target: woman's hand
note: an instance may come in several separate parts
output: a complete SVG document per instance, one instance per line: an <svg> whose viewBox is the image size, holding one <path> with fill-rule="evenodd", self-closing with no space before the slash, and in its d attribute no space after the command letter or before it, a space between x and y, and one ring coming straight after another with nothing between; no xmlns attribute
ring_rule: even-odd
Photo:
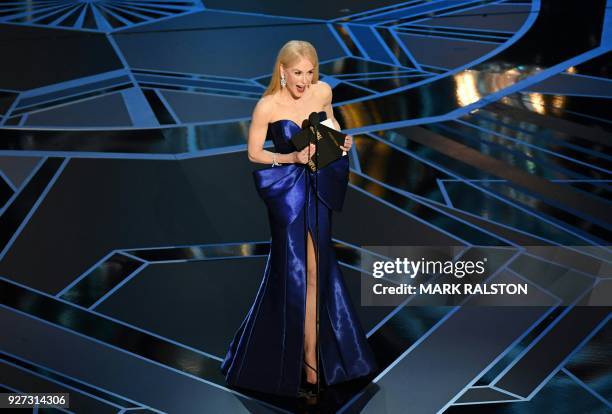
<svg viewBox="0 0 612 414"><path fill-rule="evenodd" d="M315 149L315 145L311 143L311 144L300 151L294 152L295 161L293 162L304 164L308 163L309 159L310 159L309 154L310 152L310 156L314 155Z"/></svg>
<svg viewBox="0 0 612 414"><path fill-rule="evenodd" d="M345 138L344 145L339 148L341 148L345 151L348 152L352 146L353 144L353 138L351 135L347 135Z"/></svg>

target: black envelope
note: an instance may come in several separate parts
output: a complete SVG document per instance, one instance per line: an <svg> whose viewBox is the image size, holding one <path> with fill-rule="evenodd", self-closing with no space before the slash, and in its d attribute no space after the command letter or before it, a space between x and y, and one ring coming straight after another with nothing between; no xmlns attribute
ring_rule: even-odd
<svg viewBox="0 0 612 414"><path fill-rule="evenodd" d="M339 146L344 145L344 141L347 134L345 134L320 123L316 126L318 141L318 148L319 156L317 161L316 151L313 151L313 155L309 161L308 166L311 171L316 171L317 162L318 160L318 168L321 169L343 156L343 150ZM315 140L315 127L309 126L294 134L291 141L297 150L299 151L306 147L308 143L312 143L316 145Z"/></svg>

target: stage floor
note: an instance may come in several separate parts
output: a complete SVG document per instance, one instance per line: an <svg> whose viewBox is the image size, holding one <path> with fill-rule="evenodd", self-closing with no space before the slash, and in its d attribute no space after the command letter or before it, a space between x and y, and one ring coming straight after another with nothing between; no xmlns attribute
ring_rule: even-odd
<svg viewBox="0 0 612 414"><path fill-rule="evenodd" d="M301 4L282 1L207 0L124 1L15 1L0 5L0 166L0 372L0 392L69 392L71 408L29 412L118 413L320 412L367 413L602 413L612 411L612 300L594 305L591 299L612 289L612 150L612 3L608 1L507 0L313 1ZM355 137L350 156L350 183L342 213L334 215L334 241L343 276L381 368L377 375L326 389L318 404L228 388L219 368L232 336L250 307L263 275L270 239L266 210L253 185L252 171L260 167L247 160L246 141L252 109L267 86L278 48L291 39L305 39L317 46L321 78L332 87L334 112L341 126ZM413 303L410 298L397 306L364 306L361 300L363 278L369 277L362 261L370 246L493 246L513 249L501 270L538 288L553 300L547 306L438 306ZM578 268L525 250L525 246L552 247L597 261L598 269Z"/></svg>

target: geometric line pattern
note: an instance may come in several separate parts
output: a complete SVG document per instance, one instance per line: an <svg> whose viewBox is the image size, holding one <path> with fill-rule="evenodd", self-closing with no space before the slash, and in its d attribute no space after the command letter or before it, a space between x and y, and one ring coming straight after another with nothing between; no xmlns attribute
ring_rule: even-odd
<svg viewBox="0 0 612 414"><path fill-rule="evenodd" d="M397 412L429 403L427 411L455 413L537 411L568 394L567 409L577 412L605 412L610 409L610 362L597 360L609 354L610 309L585 306L590 297L610 286L610 209L612 190L611 128L608 72L610 1L595 1L587 15L583 5L573 5L570 12L560 13L546 0L434 1L416 0L346 12L340 17L312 18L206 9L197 1L11 1L0 5L0 28L18 26L20 30L70 29L76 34L92 31L113 47L102 59L119 58L121 66L22 88L7 83L0 86L1 155L8 157L39 156L38 164L19 175L2 166L0 225L3 237L0 265L0 318L17 326L28 326L21 339L4 337L0 346L0 368L12 375L0 385L3 390L29 391L27 378L73 392L76 408L97 402L114 412L184 412L160 392L144 394L133 377L114 389L87 376L95 361L83 357L77 363L44 359L55 356L27 346L29 340L40 344L47 329L71 349L104 355L111 369L137 361L151 383L170 373L169 388L188 380L201 391L195 398L222 404L236 400L235 411L244 410L244 402L265 410L297 412L291 403L229 390L219 373L220 353L209 350L208 340L224 327L202 324L200 319L222 320L230 306L199 310L198 326L182 330L175 309L158 312L177 319L158 325L111 312L113 305L130 298L129 312L168 301L174 288L194 289L181 278L185 269L198 266L193 286L212 274L244 276L241 266L263 260L270 243L235 240L265 240L252 194L243 184L245 139L251 109L269 81L269 66L280 43L293 37L311 39L321 54L320 75L333 88L336 117L354 132L347 211L335 223L334 249L353 289L362 270L362 255L376 254L360 246L371 240L420 240L429 235L461 247L456 259L485 245L511 251L487 281L509 279L527 282L548 302L542 309L481 311L469 306L425 307L409 296L400 306L364 311L369 341L383 369L369 386L352 388L331 404L332 411ZM205 39L208 46L244 44L236 66L236 56L188 54ZM596 268L549 259L528 246L556 246L564 257L589 257ZM245 203L209 184L221 172ZM568 40L559 49L547 38L563 28ZM433 402L429 387L415 372L439 385ZM158 61L141 59L142 46L159 55ZM108 129L87 122L110 115ZM450 374L434 367L443 360L457 369ZM226 222L220 232L219 213L236 218ZM50 261L41 247L63 260ZM265 47L250 43L261 37L269 44ZM220 272L201 272L207 266L219 266ZM158 291L148 289L161 273ZM171 45L171 54L163 55L164 41ZM84 266L66 266L84 257ZM462 343L477 340L481 350ZM117 209L118 200L130 201Z"/></svg>
<svg viewBox="0 0 612 414"><path fill-rule="evenodd" d="M190 11L198 7L199 2L191 0L161 0L145 1L113 0L39 0L30 1L20 0L0 3L0 22L76 29L107 32L173 16Z"/></svg>

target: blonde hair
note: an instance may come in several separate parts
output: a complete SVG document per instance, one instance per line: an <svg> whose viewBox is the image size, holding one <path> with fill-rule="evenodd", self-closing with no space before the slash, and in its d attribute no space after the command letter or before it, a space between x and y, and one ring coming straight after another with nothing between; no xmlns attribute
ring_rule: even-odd
<svg viewBox="0 0 612 414"><path fill-rule="evenodd" d="M280 82L280 66L281 64L286 68L296 63L301 58L306 58L314 65L312 83L318 82L319 76L319 66L317 53L313 45L307 41L297 40L291 40L284 44L278 53L270 82L263 96L273 94L281 89Z"/></svg>

